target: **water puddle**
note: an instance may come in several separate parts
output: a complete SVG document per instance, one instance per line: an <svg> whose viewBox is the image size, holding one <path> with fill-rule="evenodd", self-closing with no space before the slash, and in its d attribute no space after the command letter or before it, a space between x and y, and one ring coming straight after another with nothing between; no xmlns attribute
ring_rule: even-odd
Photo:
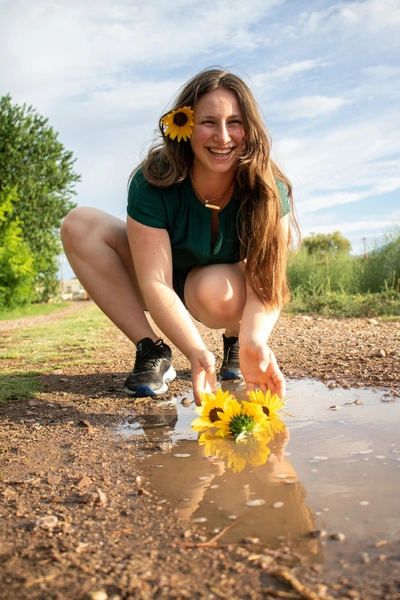
<svg viewBox="0 0 400 600"><path fill-rule="evenodd" d="M127 437L142 434L160 441L160 452L144 458L142 464L154 490L169 502L180 519L201 525L208 537L232 524L219 541L225 543L242 541L246 538L258 538L262 544L274 547L289 545L298 553L314 562L343 567L369 562L383 566L385 553L400 539L400 438L399 434L400 402L380 402L381 395L367 389L330 390L321 382L302 380L288 382L288 402L286 407L294 417L282 416L288 429L269 443L270 453L261 465L255 449L239 450L234 441L226 441L226 446L213 455L213 448L198 444L198 433L192 431L190 425L196 416L194 403L184 407L180 398L166 406L162 413L150 414L123 424L117 431ZM223 389L230 389L239 400L245 397L243 388L230 384Z"/></svg>

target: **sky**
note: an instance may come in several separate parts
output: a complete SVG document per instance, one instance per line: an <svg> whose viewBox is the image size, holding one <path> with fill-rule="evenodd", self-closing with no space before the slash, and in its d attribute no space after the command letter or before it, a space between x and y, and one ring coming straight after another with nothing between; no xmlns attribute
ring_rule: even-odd
<svg viewBox="0 0 400 600"><path fill-rule="evenodd" d="M125 219L128 175L145 155L154 137L160 116L168 109L178 89L197 72L209 66L220 66L236 73L248 83L258 102L273 142L273 156L293 184L296 207L303 237L316 233L339 232L351 241L353 255L372 247L388 229L400 224L400 0L367 0L334 2L327 0L111 0L0 0L0 95L10 94L14 103L32 105L58 133L60 142L76 157L75 171L81 175L75 199L78 205L94 206Z"/></svg>

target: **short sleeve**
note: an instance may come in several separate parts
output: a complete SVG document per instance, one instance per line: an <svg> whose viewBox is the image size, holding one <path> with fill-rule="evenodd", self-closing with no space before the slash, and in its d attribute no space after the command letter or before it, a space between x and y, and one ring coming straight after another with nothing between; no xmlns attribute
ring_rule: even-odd
<svg viewBox="0 0 400 600"><path fill-rule="evenodd" d="M288 197L287 190L285 185L282 181L278 180L276 180L277 188L280 196L281 202L281 216L283 217L290 213L291 210L290 201Z"/></svg>
<svg viewBox="0 0 400 600"><path fill-rule="evenodd" d="M167 214L162 194L158 189L148 183L145 179L141 170L138 170L133 177L130 182L128 193L127 214L133 219L144 225L157 228L167 228Z"/></svg>

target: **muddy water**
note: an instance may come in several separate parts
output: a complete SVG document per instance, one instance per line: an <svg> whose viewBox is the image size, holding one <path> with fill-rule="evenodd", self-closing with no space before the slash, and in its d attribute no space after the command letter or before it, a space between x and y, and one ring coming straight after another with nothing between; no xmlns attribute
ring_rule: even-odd
<svg viewBox="0 0 400 600"><path fill-rule="evenodd" d="M127 437L142 434L162 440L160 453L143 458L142 464L154 490L169 502L180 519L200 525L209 538L219 530L232 525L219 541L224 543L241 541L245 538L258 538L262 544L274 547L288 545L308 560L341 569L367 563L373 568L385 569L393 558L398 561L398 544L400 537L400 402L381 402L382 394L364 389L330 390L320 382L301 380L288 382L288 401L286 408L293 416L282 416L288 429L269 443L270 453L266 462L260 466L244 465L242 458L230 460L237 472L228 467L228 461L220 456L205 456L205 449L197 443L198 434L191 430L190 423L196 416L193 403L188 407L183 406L180 398L167 404L162 414L152 415L123 424L118 431ZM238 399L244 398L244 388L231 385L223 389L230 389Z"/></svg>

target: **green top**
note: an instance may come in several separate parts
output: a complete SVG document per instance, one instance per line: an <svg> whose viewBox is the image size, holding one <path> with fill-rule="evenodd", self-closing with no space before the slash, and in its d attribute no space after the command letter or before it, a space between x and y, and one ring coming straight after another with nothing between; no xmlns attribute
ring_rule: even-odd
<svg viewBox="0 0 400 600"><path fill-rule="evenodd" d="M196 266L202 266L210 264L233 263L240 261L240 244L237 228L237 216L239 208L240 190L236 187L229 203L218 213L219 221L219 233L213 251L211 251L211 210L203 205L198 199L192 187L189 176L183 182L164 188L158 188L149 184L145 179L141 170L138 170L132 179L129 187L127 213L133 219L144 225L152 227L166 229L170 237L174 269L186 271ZM282 217L290 212L290 205L287 195L285 185L277 179L277 185L282 204Z"/></svg>

